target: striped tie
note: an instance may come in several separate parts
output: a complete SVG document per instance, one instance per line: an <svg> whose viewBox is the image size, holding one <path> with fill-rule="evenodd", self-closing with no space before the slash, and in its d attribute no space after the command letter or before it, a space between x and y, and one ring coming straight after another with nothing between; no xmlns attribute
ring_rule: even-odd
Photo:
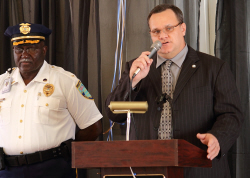
<svg viewBox="0 0 250 178"><path fill-rule="evenodd" d="M171 122L172 118L171 111L171 106L169 102L167 100L166 103L163 104L163 109L161 115L160 125L158 131L158 139L162 140L171 139ZM172 75L170 69L172 62L171 60L167 60L162 68L162 93L165 93L173 98L173 92Z"/></svg>

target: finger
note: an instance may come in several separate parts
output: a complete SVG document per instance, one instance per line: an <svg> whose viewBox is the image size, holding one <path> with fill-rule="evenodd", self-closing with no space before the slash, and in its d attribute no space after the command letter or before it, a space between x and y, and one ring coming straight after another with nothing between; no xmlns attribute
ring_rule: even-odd
<svg viewBox="0 0 250 178"><path fill-rule="evenodd" d="M133 63L131 67L131 68L133 72L138 68L140 68L142 71L147 65L147 63L143 57L139 57L141 58L136 59Z"/></svg>
<svg viewBox="0 0 250 178"><path fill-rule="evenodd" d="M212 150L212 152L207 155L207 158L211 160L212 160L219 154L219 150L221 149L217 148L214 148L216 149Z"/></svg>
<svg viewBox="0 0 250 178"><path fill-rule="evenodd" d="M207 134L202 134L198 133L196 136L197 138L201 140L205 139L206 135Z"/></svg>
<svg viewBox="0 0 250 178"><path fill-rule="evenodd" d="M213 137L209 136L208 137L208 143L207 144L208 148L214 149L214 148L216 145L215 139Z"/></svg>
<svg viewBox="0 0 250 178"><path fill-rule="evenodd" d="M150 67L153 62L153 58L152 60L151 58L149 63L147 63L147 67Z"/></svg>
<svg viewBox="0 0 250 178"><path fill-rule="evenodd" d="M134 64L138 67L136 68L140 68L142 71L146 66L147 68L147 62L145 60L141 59L142 60L136 61L136 64Z"/></svg>
<svg viewBox="0 0 250 178"><path fill-rule="evenodd" d="M208 145L207 153L211 153L216 147L216 146L217 145L213 144L209 146Z"/></svg>
<svg viewBox="0 0 250 178"><path fill-rule="evenodd" d="M219 142L218 141L215 137L211 136L210 135L209 140L207 145L208 147L208 152L212 152L214 149L219 148L220 148Z"/></svg>
<svg viewBox="0 0 250 178"><path fill-rule="evenodd" d="M213 159L219 154L220 148L219 143L217 143L213 145L215 147L210 147L210 151L209 149L208 153L209 151L208 158L212 160Z"/></svg>
<svg viewBox="0 0 250 178"><path fill-rule="evenodd" d="M149 51L145 51L140 54L142 55L146 55L147 56L151 53Z"/></svg>
<svg viewBox="0 0 250 178"><path fill-rule="evenodd" d="M200 140L203 144L207 145L208 141L207 134L200 134L196 136L198 137L196 138L200 139Z"/></svg>
<svg viewBox="0 0 250 178"><path fill-rule="evenodd" d="M147 51L145 52L143 52L139 57L140 59L140 57L144 58L144 60L148 63L150 63L150 58L149 60L148 55L151 53Z"/></svg>

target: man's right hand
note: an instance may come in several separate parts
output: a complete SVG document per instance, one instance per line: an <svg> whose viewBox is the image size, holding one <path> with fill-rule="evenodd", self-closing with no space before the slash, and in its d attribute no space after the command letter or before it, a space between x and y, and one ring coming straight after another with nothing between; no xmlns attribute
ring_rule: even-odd
<svg viewBox="0 0 250 178"><path fill-rule="evenodd" d="M144 51L146 52L142 52L140 56L133 62L131 67L130 70L130 80L131 80L134 73L137 69L138 68L140 68L140 72L135 76L133 80L132 87L135 87L137 83L139 83L141 79L145 78L148 74L150 69L151 63L152 65L153 60L148 58L148 55L151 53L148 51Z"/></svg>

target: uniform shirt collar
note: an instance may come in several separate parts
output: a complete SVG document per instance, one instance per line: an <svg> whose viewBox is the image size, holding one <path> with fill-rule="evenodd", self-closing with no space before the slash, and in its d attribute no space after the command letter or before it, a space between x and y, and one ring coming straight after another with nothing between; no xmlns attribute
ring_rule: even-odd
<svg viewBox="0 0 250 178"><path fill-rule="evenodd" d="M45 83L48 83L49 79L49 65L44 59L44 62L37 75L33 80L33 81Z"/></svg>
<svg viewBox="0 0 250 178"><path fill-rule="evenodd" d="M183 62L184 62L186 55L188 51L188 48L186 43L185 47L173 58L168 60L172 60L180 69L181 67ZM161 67L161 64L165 62L167 59L164 58L158 55L157 56L157 60L156 67L157 69L160 65Z"/></svg>
<svg viewBox="0 0 250 178"><path fill-rule="evenodd" d="M44 62L38 73L34 79L32 81L40 82L44 83L48 83L49 79L49 65L44 59ZM13 74L12 79L13 77L13 81L12 84L16 83L20 83L20 81L24 81L23 80L20 73L19 68L16 68L16 69Z"/></svg>

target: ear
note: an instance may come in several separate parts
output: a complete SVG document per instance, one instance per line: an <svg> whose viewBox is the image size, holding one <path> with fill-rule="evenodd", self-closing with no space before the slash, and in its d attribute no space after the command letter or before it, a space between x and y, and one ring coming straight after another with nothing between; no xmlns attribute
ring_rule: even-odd
<svg viewBox="0 0 250 178"><path fill-rule="evenodd" d="M184 37L186 33L186 24L184 23L181 24L181 30Z"/></svg>
<svg viewBox="0 0 250 178"><path fill-rule="evenodd" d="M47 46L43 46L43 51L44 57L46 54L47 50Z"/></svg>

